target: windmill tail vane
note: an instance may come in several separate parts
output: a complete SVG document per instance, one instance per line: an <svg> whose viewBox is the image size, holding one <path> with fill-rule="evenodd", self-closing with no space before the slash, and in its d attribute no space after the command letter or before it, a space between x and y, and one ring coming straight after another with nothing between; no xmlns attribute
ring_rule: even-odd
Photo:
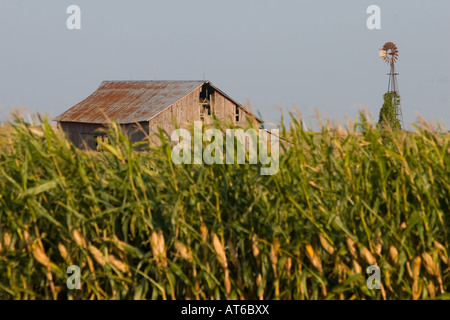
<svg viewBox="0 0 450 320"><path fill-rule="evenodd" d="M379 49L379 56L380 58L384 58L387 54L387 52L383 49Z"/></svg>

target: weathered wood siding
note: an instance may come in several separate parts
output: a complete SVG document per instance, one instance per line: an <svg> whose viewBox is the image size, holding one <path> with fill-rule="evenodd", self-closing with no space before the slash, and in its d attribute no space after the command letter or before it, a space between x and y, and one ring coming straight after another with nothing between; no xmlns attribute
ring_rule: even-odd
<svg viewBox="0 0 450 320"><path fill-rule="evenodd" d="M166 132L169 139L172 133L176 128L175 123L181 128L187 129L192 128L194 121L201 121L201 114L203 106L200 103L200 93L202 88L197 89L162 112L149 121L149 133L152 142L158 142L158 127ZM238 126L245 127L248 125L248 121L252 122L258 128L258 121L252 115L216 90L210 97L211 112L222 122L227 123L232 123ZM204 115L203 123L207 125L212 123L212 116ZM236 108L239 108L239 121L236 121Z"/></svg>
<svg viewBox="0 0 450 320"><path fill-rule="evenodd" d="M149 125L150 134L152 135L158 132L158 128L160 128L170 135L175 128L175 122L182 128L186 128L195 121L200 120L200 112L199 97L200 89L194 91L165 110L150 120Z"/></svg>

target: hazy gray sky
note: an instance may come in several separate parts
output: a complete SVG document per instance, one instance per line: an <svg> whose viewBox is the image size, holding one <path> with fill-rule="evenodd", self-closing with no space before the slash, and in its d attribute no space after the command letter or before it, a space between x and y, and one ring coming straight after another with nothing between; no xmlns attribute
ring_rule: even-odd
<svg viewBox="0 0 450 320"><path fill-rule="evenodd" d="M306 117L313 115L312 106L332 118L344 120L345 115L354 118L359 107L366 106L377 117L387 85L388 67L378 57L378 50L387 40L396 43L399 49L398 78L405 124L415 123L418 112L428 120L436 120L450 126L450 0L417 1L354 0L350 1L249 0L208 1L204 0L154 1L66 0L14 1L0 0L0 119L5 119L11 107L25 107L55 116L87 97L105 80L201 80L204 76L235 99L243 103L248 99L266 121L274 122L279 119L279 107L283 105L285 110L297 105ZM81 7L81 30L70 30L66 27L67 7L73 3ZM381 9L381 30L369 30L366 26L367 15L366 10L369 5L378 5Z"/></svg>

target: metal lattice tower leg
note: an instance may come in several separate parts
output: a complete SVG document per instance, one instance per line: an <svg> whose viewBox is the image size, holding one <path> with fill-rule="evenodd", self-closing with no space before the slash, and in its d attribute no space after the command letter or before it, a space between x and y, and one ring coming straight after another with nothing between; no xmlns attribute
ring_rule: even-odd
<svg viewBox="0 0 450 320"><path fill-rule="evenodd" d="M396 107L396 117L400 119L401 120L402 128L404 128L403 114L402 113L401 102L399 98L396 96L400 96L399 91L397 77L398 73L396 73L394 61L392 59L391 63L389 76L388 88L388 92L391 93L396 94L393 97L392 105Z"/></svg>

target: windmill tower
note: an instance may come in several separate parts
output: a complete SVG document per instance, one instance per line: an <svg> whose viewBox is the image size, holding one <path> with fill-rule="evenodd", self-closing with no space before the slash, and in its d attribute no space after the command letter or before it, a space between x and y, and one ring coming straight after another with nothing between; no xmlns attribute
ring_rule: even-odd
<svg viewBox="0 0 450 320"><path fill-rule="evenodd" d="M386 42L383 48L379 50L379 57L383 59L386 63L390 65L390 73L388 74L389 78L388 87L388 93L390 93L393 99L392 104L396 111L396 115L397 119L401 119L402 124L402 128L404 127L402 111L400 101L400 99L397 78L398 73L396 73L395 64L398 60L398 49L396 45L391 42Z"/></svg>

